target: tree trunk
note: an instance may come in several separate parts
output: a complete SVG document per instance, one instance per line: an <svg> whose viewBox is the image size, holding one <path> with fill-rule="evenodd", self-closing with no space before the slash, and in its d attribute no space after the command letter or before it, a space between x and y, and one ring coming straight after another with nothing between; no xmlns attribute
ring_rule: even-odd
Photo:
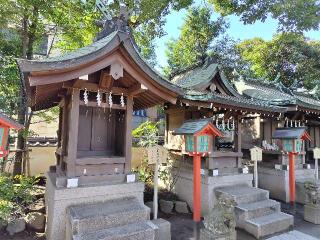
<svg viewBox="0 0 320 240"><path fill-rule="evenodd" d="M25 144L24 131L20 131L18 134L17 145L17 150L16 155L14 160L13 171L13 176L18 175L22 173L22 165L23 153L25 146ZM20 84L20 88L19 93L20 97L18 105L18 119L17 119L20 124L25 125L27 110L25 91L22 77L21 75ZM28 19L25 15L22 21L22 37L21 35L22 43L22 58L26 58L28 50L28 41L29 43L28 36Z"/></svg>
<svg viewBox="0 0 320 240"><path fill-rule="evenodd" d="M17 146L17 152L15 158L13 170L13 176L17 175L22 174L22 166L23 159L26 154L24 154L27 149L26 146L26 142L27 134L29 130L29 124L31 120L31 116L28 116L28 111L26 91L23 76L21 76L20 81L21 81L20 88L20 96L18 114L18 122L24 126L24 131L20 131L18 135ZM34 7L32 19L34 20L29 26L28 21L29 21L28 16L24 16L22 23L23 28L22 31L22 50L23 56L21 57L31 60L33 56L33 45L36 37L35 35L37 26L38 16L39 18L38 8Z"/></svg>

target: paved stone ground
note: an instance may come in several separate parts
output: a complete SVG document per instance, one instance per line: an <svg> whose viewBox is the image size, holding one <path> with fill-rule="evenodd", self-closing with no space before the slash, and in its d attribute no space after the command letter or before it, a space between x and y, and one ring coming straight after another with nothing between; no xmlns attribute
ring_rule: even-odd
<svg viewBox="0 0 320 240"><path fill-rule="evenodd" d="M199 229L192 220L192 214L176 214L168 215L160 214L160 218L161 217L171 222L172 240L196 240L197 229ZM295 219L294 220L294 230L296 230L314 237L320 240L320 225L316 225L311 223L309 223L303 220L303 206L297 203L296 207L296 211L294 215ZM241 230L237 230L237 240L255 240L255 238L245 232ZM293 214L292 206L290 204L286 204L282 203L282 210L289 214ZM199 227L203 227L202 223Z"/></svg>

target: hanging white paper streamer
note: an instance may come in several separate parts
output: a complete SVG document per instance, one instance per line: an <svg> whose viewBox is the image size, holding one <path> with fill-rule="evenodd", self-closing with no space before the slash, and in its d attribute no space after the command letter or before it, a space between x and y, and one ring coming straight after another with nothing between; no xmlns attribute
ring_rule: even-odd
<svg viewBox="0 0 320 240"><path fill-rule="evenodd" d="M123 93L122 94L120 100L121 106L124 107L125 105Z"/></svg>
<svg viewBox="0 0 320 240"><path fill-rule="evenodd" d="M84 100L85 105L88 105L88 92L86 88L85 87L84 96L83 94Z"/></svg>
<svg viewBox="0 0 320 240"><path fill-rule="evenodd" d="M112 92L110 92L108 99L110 110L112 107L113 103L112 96Z"/></svg>
<svg viewBox="0 0 320 240"><path fill-rule="evenodd" d="M96 98L97 102L97 104L100 108L101 104L101 98L100 91L98 90Z"/></svg>

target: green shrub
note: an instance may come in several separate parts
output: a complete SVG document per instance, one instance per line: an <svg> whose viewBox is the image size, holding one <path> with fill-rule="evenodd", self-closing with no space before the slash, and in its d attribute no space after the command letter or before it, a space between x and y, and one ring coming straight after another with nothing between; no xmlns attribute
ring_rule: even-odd
<svg viewBox="0 0 320 240"><path fill-rule="evenodd" d="M17 218L24 216L26 208L29 204L33 202L34 198L32 193L35 189L35 185L38 180L34 177L27 177L19 175L14 177L7 176L3 175L0 175L0 222L5 223Z"/></svg>

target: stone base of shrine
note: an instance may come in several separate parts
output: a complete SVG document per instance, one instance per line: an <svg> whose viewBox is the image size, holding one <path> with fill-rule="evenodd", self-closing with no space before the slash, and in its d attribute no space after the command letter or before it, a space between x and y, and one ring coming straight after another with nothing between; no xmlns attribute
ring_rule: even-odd
<svg viewBox="0 0 320 240"><path fill-rule="evenodd" d="M290 201L289 182L289 171L285 170L281 170L264 167L258 167L258 182L259 188L264 189L269 191L271 198L277 199L287 203ZM305 202L305 195L306 197L304 186L304 182L310 180L310 177L314 175L314 169L296 169L295 173L296 175L296 202L304 204Z"/></svg>
<svg viewBox="0 0 320 240"><path fill-rule="evenodd" d="M112 199L116 199L126 197L136 197L143 204L143 198L144 184L140 182L111 184L83 186L75 188L56 188L56 182L55 173L49 172L47 176L45 199L46 204L47 216L46 239L49 240L65 240L66 228L66 217L67 219L66 209L70 206L89 203L102 202Z"/></svg>
<svg viewBox="0 0 320 240"><path fill-rule="evenodd" d="M313 205L309 204L308 204L304 206L304 220L315 224L320 224L320 206Z"/></svg>
<svg viewBox="0 0 320 240"><path fill-rule="evenodd" d="M201 189L202 193L201 197L202 207L202 216L206 215L209 211L209 210L213 208L216 202L216 196L214 190L219 187L238 185L245 185L252 186L253 176L252 174L246 174L234 173L234 174L211 176L206 175L202 176L202 180ZM190 207L193 212L193 174L192 169L181 168L178 173L176 183L173 191L177 194L180 199L186 201Z"/></svg>

